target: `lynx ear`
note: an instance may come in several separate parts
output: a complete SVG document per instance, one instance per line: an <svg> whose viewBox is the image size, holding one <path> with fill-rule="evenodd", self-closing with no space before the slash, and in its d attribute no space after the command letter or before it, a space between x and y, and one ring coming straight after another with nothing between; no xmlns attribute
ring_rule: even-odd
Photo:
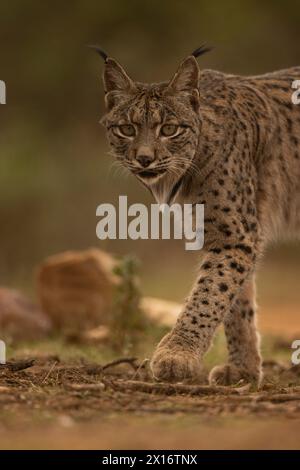
<svg viewBox="0 0 300 470"><path fill-rule="evenodd" d="M107 109L111 109L114 106L121 94L125 93L129 94L135 90L135 85L134 83L119 63L113 59L107 58L105 62L105 67L103 75L103 79L105 95L105 102Z"/></svg>
<svg viewBox="0 0 300 470"><path fill-rule="evenodd" d="M96 45L89 45L88 47L96 51L101 57L105 61L105 66L103 76L103 80L105 95L105 101L106 105L109 109L113 106L117 99L120 93L129 93L135 89L135 84L126 73L120 64L116 61L108 56L108 54Z"/></svg>
<svg viewBox="0 0 300 470"><path fill-rule="evenodd" d="M129 91L134 88L134 83L126 73L122 66L118 62L111 58L107 58L105 63L105 67L103 77L103 81L104 85L105 93L108 93L112 91L125 91L123 92Z"/></svg>
<svg viewBox="0 0 300 470"><path fill-rule="evenodd" d="M167 88L168 91L178 92L183 91L191 91L194 89L198 89L200 72L198 64L194 56L191 55L184 60L179 67L177 71L171 80Z"/></svg>

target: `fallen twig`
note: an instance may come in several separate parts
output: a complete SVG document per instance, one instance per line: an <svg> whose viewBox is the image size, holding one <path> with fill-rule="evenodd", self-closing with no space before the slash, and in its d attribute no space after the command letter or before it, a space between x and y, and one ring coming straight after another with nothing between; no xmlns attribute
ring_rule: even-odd
<svg viewBox="0 0 300 470"><path fill-rule="evenodd" d="M294 393L296 394L288 393L279 393L275 394L270 394L263 396L258 397L256 401L266 401L274 403L282 403L290 401L300 401L300 394Z"/></svg>
<svg viewBox="0 0 300 470"><path fill-rule="evenodd" d="M3 369L7 369L13 372L15 372L23 370L33 366L33 365L35 361L34 359L29 359L31 360L26 360L18 361L8 362L5 364L1 364L0 366L0 370Z"/></svg>
<svg viewBox="0 0 300 470"><path fill-rule="evenodd" d="M167 395L185 394L193 396L198 395L239 395L240 393L238 390L230 387L217 386L201 385L168 384L166 383L156 383L128 380L114 380L103 378L103 383L107 386L115 390L124 391L130 390L131 391L141 391L147 393L153 393Z"/></svg>
<svg viewBox="0 0 300 470"><path fill-rule="evenodd" d="M59 362L54 362L45 376L41 383L42 384L46 382L46 381L49 377L52 372L58 363Z"/></svg>
<svg viewBox="0 0 300 470"><path fill-rule="evenodd" d="M76 391L102 391L106 388L105 387L104 383L100 382L101 383L93 384L85 384L69 383L65 384L66 388Z"/></svg>
<svg viewBox="0 0 300 470"><path fill-rule="evenodd" d="M136 369L133 375L131 380L135 380L136 378L139 374L141 370L146 368L148 365L149 367L150 359L146 358L147 359L144 359Z"/></svg>
<svg viewBox="0 0 300 470"><path fill-rule="evenodd" d="M116 366L120 364L127 363L135 369L133 370L136 370L136 366L134 364L137 360L137 358L135 357L123 357L125 358L120 358L110 362L101 367L103 371L111 367L112 367Z"/></svg>

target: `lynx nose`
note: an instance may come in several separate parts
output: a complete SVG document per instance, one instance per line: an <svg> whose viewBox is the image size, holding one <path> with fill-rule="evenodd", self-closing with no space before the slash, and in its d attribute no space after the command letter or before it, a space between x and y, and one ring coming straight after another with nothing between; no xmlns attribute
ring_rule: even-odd
<svg viewBox="0 0 300 470"><path fill-rule="evenodd" d="M141 146L137 151L136 155L136 159L140 165L144 168L148 167L149 166L151 162L153 162L155 157L154 154L154 153L149 147L145 146Z"/></svg>

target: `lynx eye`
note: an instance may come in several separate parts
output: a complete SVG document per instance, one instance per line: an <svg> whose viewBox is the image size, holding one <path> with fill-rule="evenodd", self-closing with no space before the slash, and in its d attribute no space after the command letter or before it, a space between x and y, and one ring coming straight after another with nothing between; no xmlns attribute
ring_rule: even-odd
<svg viewBox="0 0 300 470"><path fill-rule="evenodd" d="M127 137L131 137L135 136L135 127L133 125L129 124L123 124L125 125L120 125L118 128L121 134L122 134Z"/></svg>
<svg viewBox="0 0 300 470"><path fill-rule="evenodd" d="M165 137L170 137L176 134L178 130L179 126L178 126L174 124L166 124L162 126L160 130L161 135Z"/></svg>

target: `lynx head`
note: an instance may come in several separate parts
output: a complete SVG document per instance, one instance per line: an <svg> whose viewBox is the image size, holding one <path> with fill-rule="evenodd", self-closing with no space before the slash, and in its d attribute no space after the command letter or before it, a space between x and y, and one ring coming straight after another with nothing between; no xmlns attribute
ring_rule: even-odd
<svg viewBox="0 0 300 470"><path fill-rule="evenodd" d="M105 61L105 68L103 76L105 95L106 113L101 122L106 128L109 143L116 158L145 184L150 187L164 180L176 182L190 168L196 151L200 129L199 112L199 93L198 88L200 71L195 57L209 50L202 47L182 62L177 71L170 81L157 84L145 84L133 81L118 62L99 51Z"/></svg>

